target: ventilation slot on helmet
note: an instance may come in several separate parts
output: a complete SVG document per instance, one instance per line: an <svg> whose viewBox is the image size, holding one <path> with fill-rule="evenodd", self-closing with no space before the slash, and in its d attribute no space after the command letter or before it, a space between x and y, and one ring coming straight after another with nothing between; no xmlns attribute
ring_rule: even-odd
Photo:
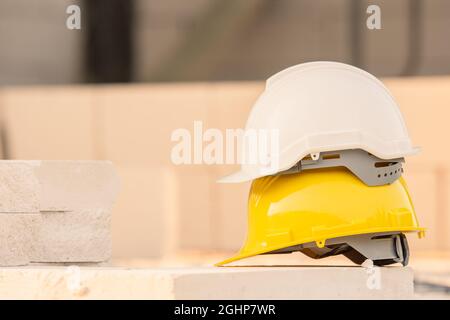
<svg viewBox="0 0 450 320"><path fill-rule="evenodd" d="M381 167L387 167L392 165L396 163L397 162L375 162L374 166L378 168Z"/></svg>
<svg viewBox="0 0 450 320"><path fill-rule="evenodd" d="M324 160L340 159L340 154L324 154L322 158Z"/></svg>

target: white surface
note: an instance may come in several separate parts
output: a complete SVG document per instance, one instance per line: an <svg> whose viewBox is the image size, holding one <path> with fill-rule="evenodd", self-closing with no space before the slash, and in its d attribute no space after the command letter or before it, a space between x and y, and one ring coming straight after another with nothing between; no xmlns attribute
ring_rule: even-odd
<svg viewBox="0 0 450 320"><path fill-rule="evenodd" d="M0 299L408 299L413 297L413 273L410 268L394 267L380 268L380 289L370 289L367 284L370 276L367 269L359 267L268 267L196 268L174 269L163 268L159 269L141 269L78 267L32 267L0 268Z"/></svg>
<svg viewBox="0 0 450 320"><path fill-rule="evenodd" d="M34 214L8 213L0 213L0 266L21 265L27 264L32 254L32 250L34 238L33 232L36 230L36 227L40 222L41 217L39 213Z"/></svg>

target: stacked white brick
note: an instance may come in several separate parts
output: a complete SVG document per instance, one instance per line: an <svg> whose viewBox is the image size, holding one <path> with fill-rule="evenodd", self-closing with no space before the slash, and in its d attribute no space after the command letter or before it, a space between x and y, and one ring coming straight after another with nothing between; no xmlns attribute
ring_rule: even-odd
<svg viewBox="0 0 450 320"><path fill-rule="evenodd" d="M109 260L111 256L111 210L119 189L119 180L111 163L104 161L0 161L0 266L11 266L24 265L34 262L41 263L66 263L101 262Z"/></svg>

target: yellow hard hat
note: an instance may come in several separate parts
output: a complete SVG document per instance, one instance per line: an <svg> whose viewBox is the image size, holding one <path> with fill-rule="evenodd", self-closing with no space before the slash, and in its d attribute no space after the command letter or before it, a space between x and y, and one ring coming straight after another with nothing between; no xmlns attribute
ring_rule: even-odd
<svg viewBox="0 0 450 320"><path fill-rule="evenodd" d="M399 262L407 265L409 253L404 232L417 232L420 238L424 235L424 228L419 227L414 208L409 195L407 185L402 177L389 184L377 186L368 186L346 169L341 167L308 170L297 174L267 176L254 180L250 191L248 209L248 233L246 242L238 254L215 265L220 266L241 259L261 254L300 251L313 258L320 258L332 255L342 254L356 263L361 263L366 259L372 259L376 265L384 265Z"/></svg>

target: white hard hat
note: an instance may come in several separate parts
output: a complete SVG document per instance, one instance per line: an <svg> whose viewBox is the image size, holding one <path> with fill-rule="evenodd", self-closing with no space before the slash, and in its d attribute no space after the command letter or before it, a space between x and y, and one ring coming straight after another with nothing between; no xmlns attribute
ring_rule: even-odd
<svg viewBox="0 0 450 320"><path fill-rule="evenodd" d="M320 152L354 149L362 149L381 159L394 159L417 153L419 149L412 146L407 130L398 106L384 85L376 78L363 70L346 64L334 62L311 62L290 67L276 74L267 80L265 89L254 105L247 122L245 130L276 130L278 134L278 153L267 156L272 160L276 159L277 166L270 166L253 163L242 163L240 171L220 179L219 182L242 182L277 173L290 168L307 155L317 157ZM248 143L244 145L243 153L248 153Z"/></svg>

